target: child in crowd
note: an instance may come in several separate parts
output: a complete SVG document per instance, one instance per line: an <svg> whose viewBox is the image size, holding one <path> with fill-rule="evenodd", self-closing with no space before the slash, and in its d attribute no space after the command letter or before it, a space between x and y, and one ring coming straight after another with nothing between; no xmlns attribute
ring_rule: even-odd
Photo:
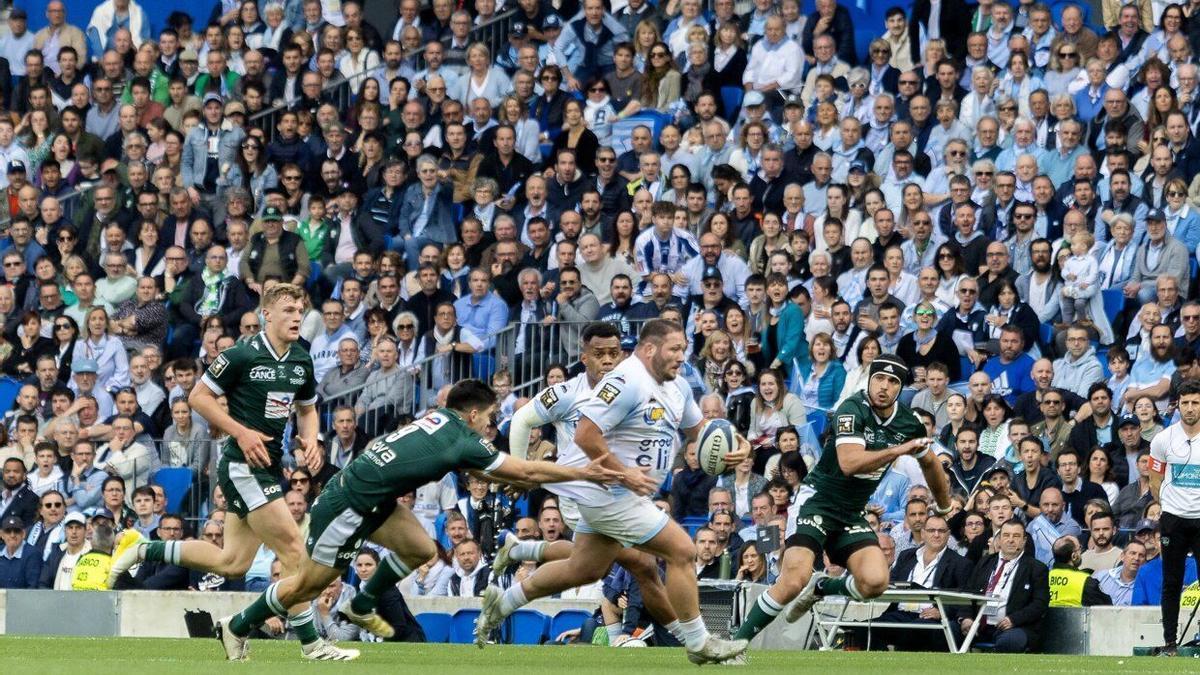
<svg viewBox="0 0 1200 675"><path fill-rule="evenodd" d="M1070 241L1070 255L1064 264L1062 270L1064 284L1061 292L1063 300L1061 304L1063 322L1069 325L1078 320L1090 320L1089 304L1097 289L1098 263L1090 253L1095 237L1089 232L1084 231L1073 234Z"/></svg>
<svg viewBox="0 0 1200 675"><path fill-rule="evenodd" d="M1121 402L1130 383L1129 373L1131 362L1130 356L1123 346L1113 346L1107 353L1108 368L1112 374L1107 383L1112 393L1112 403L1115 413L1121 414Z"/></svg>
<svg viewBox="0 0 1200 675"><path fill-rule="evenodd" d="M47 491L58 488L62 480L64 474L57 462L57 451L54 443L44 442L38 442L35 452L36 471L29 475L27 479L31 490L40 498Z"/></svg>
<svg viewBox="0 0 1200 675"><path fill-rule="evenodd" d="M295 233L300 236L304 242L310 261L326 264L325 253L330 240L331 224L326 217L327 213L325 198L314 193L309 199L308 206L309 215L308 219L299 222L295 229Z"/></svg>

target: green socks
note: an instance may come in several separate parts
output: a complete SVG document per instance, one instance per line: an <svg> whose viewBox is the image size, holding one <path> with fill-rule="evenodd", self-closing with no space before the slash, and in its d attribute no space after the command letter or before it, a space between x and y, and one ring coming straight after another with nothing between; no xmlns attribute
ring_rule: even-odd
<svg viewBox="0 0 1200 675"><path fill-rule="evenodd" d="M818 592L822 595L837 595L846 596L859 601L865 599L857 589L853 575L847 574L844 576L835 578L833 577L827 577L821 580L817 586Z"/></svg>
<svg viewBox="0 0 1200 675"><path fill-rule="evenodd" d="M170 564L181 565L182 550L184 542L178 541L150 541L145 543L144 556L144 561L163 561Z"/></svg>
<svg viewBox="0 0 1200 675"><path fill-rule="evenodd" d="M301 613L288 617L288 625L297 636L303 647L316 643L319 639L314 620L315 618L315 612L310 606Z"/></svg>
<svg viewBox="0 0 1200 675"><path fill-rule="evenodd" d="M351 601L351 610L357 614L368 614L374 611L378 597L391 588L410 573L411 569L391 553L387 553L381 560L374 574L367 582L363 588Z"/></svg>
<svg viewBox="0 0 1200 675"><path fill-rule="evenodd" d="M764 591L755 603L746 619L739 628L735 639L751 640L756 636L779 615L783 607L771 597L768 592Z"/></svg>
<svg viewBox="0 0 1200 675"><path fill-rule="evenodd" d="M273 616L284 617L287 613L287 609L281 606L277 598L277 590L278 582L272 584L248 607L233 617L228 627L236 636L243 637L247 636L256 628L260 626Z"/></svg>

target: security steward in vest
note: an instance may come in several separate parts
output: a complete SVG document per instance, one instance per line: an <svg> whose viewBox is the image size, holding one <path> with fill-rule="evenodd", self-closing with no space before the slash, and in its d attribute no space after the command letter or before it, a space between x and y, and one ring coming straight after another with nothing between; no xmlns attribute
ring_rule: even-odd
<svg viewBox="0 0 1200 675"><path fill-rule="evenodd" d="M107 580L112 564L112 557L115 541L114 529L109 514L97 514L92 520L91 550L79 558L72 575L72 590L108 590Z"/></svg>
<svg viewBox="0 0 1200 675"><path fill-rule="evenodd" d="M1092 570L1080 569L1082 551L1082 547L1078 539L1070 534L1057 539L1053 546L1054 564L1049 573L1049 587L1050 607L1071 607L1108 606L1112 604L1111 598L1101 590L1098 580L1092 576Z"/></svg>
<svg viewBox="0 0 1200 675"><path fill-rule="evenodd" d="M239 265L239 276L251 290L260 295L263 291L262 285L267 277L275 276L286 282L304 286L311 270L306 246L300 236L284 230L282 213L276 207L267 207L259 221L262 230L250 236L248 249L242 256Z"/></svg>

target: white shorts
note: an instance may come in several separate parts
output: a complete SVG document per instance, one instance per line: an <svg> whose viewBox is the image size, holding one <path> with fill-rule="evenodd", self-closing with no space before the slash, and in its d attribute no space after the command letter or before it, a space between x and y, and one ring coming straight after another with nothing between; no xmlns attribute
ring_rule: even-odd
<svg viewBox="0 0 1200 675"><path fill-rule="evenodd" d="M558 501L560 514L563 521L571 531L576 531L578 527L578 523L580 519L580 513L578 505L573 499L560 495L556 495Z"/></svg>
<svg viewBox="0 0 1200 675"><path fill-rule="evenodd" d="M670 519L668 515L658 509L648 497L630 497L621 498L601 506L588 506L578 503L579 519L574 530L579 533L597 534L609 537L628 547L644 544L653 538L666 527Z"/></svg>

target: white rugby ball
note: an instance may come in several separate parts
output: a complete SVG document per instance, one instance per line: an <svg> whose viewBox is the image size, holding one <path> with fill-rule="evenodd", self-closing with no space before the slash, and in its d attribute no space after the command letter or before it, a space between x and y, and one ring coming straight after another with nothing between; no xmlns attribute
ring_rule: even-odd
<svg viewBox="0 0 1200 675"><path fill-rule="evenodd" d="M725 456L735 447L735 430L729 421L725 419L713 419L706 423L701 429L698 439L697 451L700 467L707 474L715 476L723 474L726 470Z"/></svg>

